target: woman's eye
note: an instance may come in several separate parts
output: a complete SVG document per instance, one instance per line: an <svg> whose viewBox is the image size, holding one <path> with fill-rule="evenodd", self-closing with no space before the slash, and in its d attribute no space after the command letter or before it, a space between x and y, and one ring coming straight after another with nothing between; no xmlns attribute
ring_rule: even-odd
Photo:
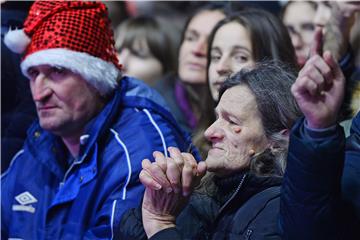
<svg viewBox="0 0 360 240"><path fill-rule="evenodd" d="M138 57L141 58L145 59L150 57L151 56L147 51L141 50L133 50L135 49L131 50L131 52L133 55Z"/></svg>
<svg viewBox="0 0 360 240"><path fill-rule="evenodd" d="M210 58L211 61L214 62L219 61L221 57L220 55L211 55Z"/></svg>
<svg viewBox="0 0 360 240"><path fill-rule="evenodd" d="M189 41L195 41L197 39L195 35L193 34L186 34L184 38L184 40Z"/></svg>
<svg viewBox="0 0 360 240"><path fill-rule="evenodd" d="M236 61L243 62L247 62L248 61L248 57L244 55L235 55L234 57Z"/></svg>

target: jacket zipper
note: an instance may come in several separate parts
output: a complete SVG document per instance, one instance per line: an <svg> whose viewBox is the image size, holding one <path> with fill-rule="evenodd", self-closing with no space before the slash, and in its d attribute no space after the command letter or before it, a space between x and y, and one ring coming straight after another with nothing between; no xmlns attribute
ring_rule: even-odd
<svg viewBox="0 0 360 240"><path fill-rule="evenodd" d="M64 184L67 178L69 173L70 173L74 166L78 165L82 163L86 156L83 156L81 160L79 161L74 161L73 163L66 172L65 174L62 182L60 182L60 187L59 185L60 189Z"/></svg>
<svg viewBox="0 0 360 240"><path fill-rule="evenodd" d="M229 203L233 200L240 190L246 177L246 175L245 173L241 180L237 188L234 193L226 202L220 209L215 219L214 223L215 223L219 220L218 219L222 212Z"/></svg>

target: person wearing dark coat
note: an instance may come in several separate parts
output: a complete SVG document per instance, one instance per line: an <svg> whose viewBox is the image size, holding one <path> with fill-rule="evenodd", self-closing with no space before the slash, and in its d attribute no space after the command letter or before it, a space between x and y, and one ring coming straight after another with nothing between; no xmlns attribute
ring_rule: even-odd
<svg viewBox="0 0 360 240"><path fill-rule="evenodd" d="M288 145L288 130L301 114L290 92L290 87L295 78L295 74L273 62L257 64L253 70L243 70L226 80L220 92L220 100L216 108L217 119L205 132L205 137L213 144L205 161L197 163L190 153L181 153L177 148L169 148L170 156L166 158L159 152L154 152L155 162L151 164L146 158L142 163L143 168L139 177L146 188L141 209L131 209L124 214L120 225L121 239L264 239L280 239L278 228L278 219L280 199L280 188ZM194 188L200 182L195 192L191 194Z"/></svg>
<svg viewBox="0 0 360 240"><path fill-rule="evenodd" d="M280 229L283 239L360 239L360 220L359 216L360 192L359 129L360 117L359 113L353 121L350 137L346 141L343 129L337 123L345 91L345 78L340 68L329 51L320 54L318 50L321 45L321 30L317 30L315 38L316 42L311 57L305 64L292 88L292 92L306 118L296 124L291 133L289 146L288 163L282 186L280 210Z"/></svg>

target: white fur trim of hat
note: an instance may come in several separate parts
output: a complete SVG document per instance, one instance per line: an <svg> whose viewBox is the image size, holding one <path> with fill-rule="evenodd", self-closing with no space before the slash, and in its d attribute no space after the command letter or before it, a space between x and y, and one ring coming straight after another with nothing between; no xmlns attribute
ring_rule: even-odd
<svg viewBox="0 0 360 240"><path fill-rule="evenodd" d="M105 96L114 90L118 84L117 81L120 71L113 63L104 61L100 58L95 57L83 52L77 52L70 50L59 48L55 48L53 49L47 49L41 50L27 56L21 63L21 69L23 74L28 77L28 69L33 66L44 65L59 66L68 69L73 72L79 74L93 86L97 89L102 96Z"/></svg>

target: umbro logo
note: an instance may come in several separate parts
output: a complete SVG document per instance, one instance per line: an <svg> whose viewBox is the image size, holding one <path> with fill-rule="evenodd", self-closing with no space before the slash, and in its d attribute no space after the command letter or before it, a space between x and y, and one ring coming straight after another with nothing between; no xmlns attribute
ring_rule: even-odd
<svg viewBox="0 0 360 240"><path fill-rule="evenodd" d="M12 205L12 210L15 211L24 211L28 212L33 213L35 212L35 208L30 204L32 204L37 202L37 199L31 194L27 191L15 196L15 200L20 204L16 204Z"/></svg>

